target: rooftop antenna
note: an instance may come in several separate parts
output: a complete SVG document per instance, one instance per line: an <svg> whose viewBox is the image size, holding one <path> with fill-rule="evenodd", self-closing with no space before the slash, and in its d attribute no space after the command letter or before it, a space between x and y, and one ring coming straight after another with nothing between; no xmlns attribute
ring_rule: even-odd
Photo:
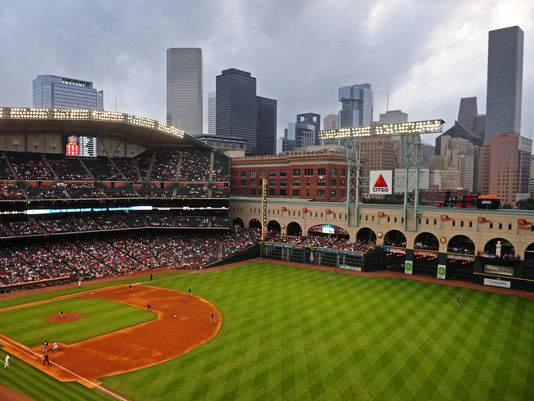
<svg viewBox="0 0 534 401"><path fill-rule="evenodd" d="M390 111L389 110L389 79L387 82L387 89L386 106L386 112Z"/></svg>

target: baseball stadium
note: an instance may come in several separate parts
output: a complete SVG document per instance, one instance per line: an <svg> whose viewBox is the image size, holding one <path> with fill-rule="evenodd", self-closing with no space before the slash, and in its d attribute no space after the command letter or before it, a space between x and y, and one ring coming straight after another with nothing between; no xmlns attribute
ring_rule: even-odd
<svg viewBox="0 0 534 401"><path fill-rule="evenodd" d="M534 211L500 208L494 197L470 197L468 208L448 201L447 207L420 202L418 191L404 193L404 204L359 202L365 184L360 176L358 135L403 135L404 145L416 147L419 136L442 128L441 120L380 127L380 132L322 132L323 139L339 138L346 151L331 160L322 174L313 170L326 154L309 154L306 167L327 181L346 182L346 198L331 202L279 196L273 188L282 181L295 184L301 169L285 165L273 167L267 158L250 162L239 171L230 157L182 131L147 118L115 112L0 107L0 362L0 401L97 400L473 400L533 400L534 391ZM262 188L255 195L231 192L234 179ZM413 158L406 161L407 174L418 162Z"/></svg>

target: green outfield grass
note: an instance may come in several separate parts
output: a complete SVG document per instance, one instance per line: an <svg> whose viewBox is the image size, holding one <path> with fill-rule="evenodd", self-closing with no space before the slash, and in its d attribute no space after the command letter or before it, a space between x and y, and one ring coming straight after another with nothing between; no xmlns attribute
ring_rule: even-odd
<svg viewBox="0 0 534 401"><path fill-rule="evenodd" d="M7 369L3 369L3 363L6 352L0 351L0 356L2 363L2 367L0 367L0 383L30 397L35 400L44 401L74 400L95 401L113 401L114 399L108 397L101 393L83 386L77 383L63 383L58 381L12 356L11 357L11 366Z"/></svg>
<svg viewBox="0 0 534 401"><path fill-rule="evenodd" d="M142 323L156 318L156 314L121 303L102 299L93 299L71 298L30 306L24 308L0 313L0 331L9 336L28 346L35 346L41 344L44 340L61 342L69 344ZM84 319L59 324L46 321L48 316L57 314L60 310L83 313Z"/></svg>
<svg viewBox="0 0 534 401"><path fill-rule="evenodd" d="M521 298L399 279L373 279L265 263L253 264L199 274L181 274L158 278L153 285L185 291L189 288L218 307L224 316L223 326L218 336L202 346L178 358L150 368L103 379L105 385L133 400L251 400L385 400L389 401L414 400L484 400L507 401L532 400L534 392L534 303ZM47 386L63 389L64 384L53 381ZM33 397L38 401L76 398L55 398ZM28 383L41 380L41 376L28 378ZM455 300L461 298L461 307L456 309ZM0 382L10 386L2 375Z"/></svg>

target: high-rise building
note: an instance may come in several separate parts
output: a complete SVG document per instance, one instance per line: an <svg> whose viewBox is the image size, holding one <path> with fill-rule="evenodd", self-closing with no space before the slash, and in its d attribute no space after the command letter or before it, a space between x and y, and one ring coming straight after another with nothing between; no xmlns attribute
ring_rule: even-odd
<svg viewBox="0 0 534 401"><path fill-rule="evenodd" d="M277 100L257 96L257 138L256 140L257 144L256 155L274 155L276 152L276 141L277 119Z"/></svg>
<svg viewBox="0 0 534 401"><path fill-rule="evenodd" d="M216 92L210 92L208 95L208 134L211 135L216 135Z"/></svg>
<svg viewBox="0 0 534 401"><path fill-rule="evenodd" d="M255 155L257 150L257 107L256 84L256 78L252 77L251 73L233 68L221 71L223 72L216 77L216 133L223 136L240 138L247 141L246 149L247 155Z"/></svg>
<svg viewBox="0 0 534 401"><path fill-rule="evenodd" d="M320 141L319 139L320 123L320 115L313 113L305 113L303 114L298 114L297 117L296 122L292 122L288 123L288 127L284 131L284 137L282 140L282 151L288 151L309 146L318 145Z"/></svg>
<svg viewBox="0 0 534 401"><path fill-rule="evenodd" d="M97 110L103 110L103 91L98 91L94 88L92 82L69 78L51 75L39 75L32 81L33 93L33 108L53 108L74 109Z"/></svg>
<svg viewBox="0 0 534 401"><path fill-rule="evenodd" d="M328 114L323 120L323 129L326 130L337 130L339 127L338 119L338 115L334 114Z"/></svg>
<svg viewBox="0 0 534 401"><path fill-rule="evenodd" d="M484 194L491 194L501 196L502 203L507 204L514 205L517 200L528 197L528 182L531 153L532 140L521 136L517 133L505 133L501 134L495 134L485 140L480 158L480 172L481 192Z"/></svg>
<svg viewBox="0 0 534 401"><path fill-rule="evenodd" d="M399 110L389 110L385 112L387 113L380 113L378 122L381 124L387 124L403 122L407 122L408 120L408 114Z"/></svg>
<svg viewBox="0 0 534 401"><path fill-rule="evenodd" d="M190 135L202 135L202 130L203 109L202 84L202 52L200 48L171 48L167 50L167 124L174 126L183 130Z"/></svg>
<svg viewBox="0 0 534 401"><path fill-rule="evenodd" d="M379 121L374 124L386 124L406 122L408 121L408 114L403 112L400 110L390 110L379 115ZM395 156L395 167L400 168L404 167L404 157L403 148L400 136L392 136L391 139L393 140Z"/></svg>
<svg viewBox="0 0 534 401"><path fill-rule="evenodd" d="M364 126L370 126L373 120L373 93L371 84L366 83L364 84L348 86L339 88L339 94L338 98L342 105L342 109L339 113L339 128L346 128Z"/></svg>
<svg viewBox="0 0 534 401"><path fill-rule="evenodd" d="M474 191L477 177L476 174L478 171L477 165L478 161L478 146L472 144L469 140L459 137L454 137L447 135L442 135L440 143L440 154L436 155L432 158L432 164L431 166L433 170L452 170L459 171L459 184L454 189L460 188L469 191Z"/></svg>
<svg viewBox="0 0 534 401"><path fill-rule="evenodd" d="M486 122L486 139L497 133L521 133L521 125L522 86L523 70L523 31L517 26L489 31L487 89Z"/></svg>

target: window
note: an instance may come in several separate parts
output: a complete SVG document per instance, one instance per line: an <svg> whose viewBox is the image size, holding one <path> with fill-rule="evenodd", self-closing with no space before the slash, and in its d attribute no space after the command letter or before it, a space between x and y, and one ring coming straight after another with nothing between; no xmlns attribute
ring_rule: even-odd
<svg viewBox="0 0 534 401"><path fill-rule="evenodd" d="M300 169L293 169L293 175L295 176L299 176L300 174Z"/></svg>
<svg viewBox="0 0 534 401"><path fill-rule="evenodd" d="M298 189L293 189L292 194L292 195L296 197L300 196L300 190Z"/></svg>
<svg viewBox="0 0 534 401"><path fill-rule="evenodd" d="M269 176L271 177L275 177L276 175L276 170L270 170L269 172Z"/></svg>
<svg viewBox="0 0 534 401"><path fill-rule="evenodd" d="M337 184L337 179L333 178L335 179L331 179L331 184L332 186L336 186Z"/></svg>
<svg viewBox="0 0 534 401"><path fill-rule="evenodd" d="M293 179L293 186L300 186L300 179Z"/></svg>
<svg viewBox="0 0 534 401"><path fill-rule="evenodd" d="M256 193L256 192L255 188L251 188L249 192L251 195L255 195Z"/></svg>
<svg viewBox="0 0 534 401"><path fill-rule="evenodd" d="M326 169L324 168L318 168L318 175L320 176L324 176L326 173Z"/></svg>
<svg viewBox="0 0 534 401"><path fill-rule="evenodd" d="M259 175L259 177L265 177L265 170L260 170Z"/></svg>
<svg viewBox="0 0 534 401"><path fill-rule="evenodd" d="M331 198L336 198L337 195L336 190L331 190Z"/></svg>
<svg viewBox="0 0 534 401"><path fill-rule="evenodd" d="M317 197L325 197L325 191L323 190L317 190Z"/></svg>
<svg viewBox="0 0 534 401"><path fill-rule="evenodd" d="M269 195L276 195L276 189L274 188L269 188Z"/></svg>
<svg viewBox="0 0 534 401"><path fill-rule="evenodd" d="M246 171L245 170L241 170L240 172L240 176L242 177L246 177Z"/></svg>
<svg viewBox="0 0 534 401"><path fill-rule="evenodd" d="M341 186L345 186L346 182L345 179L340 179L340 184Z"/></svg>
<svg viewBox="0 0 534 401"><path fill-rule="evenodd" d="M251 178L255 178L256 176L256 172L257 171L254 170L250 171L250 176Z"/></svg>
<svg viewBox="0 0 534 401"><path fill-rule="evenodd" d="M340 170L340 176L345 176L345 170L346 169L342 168Z"/></svg>
<svg viewBox="0 0 534 401"><path fill-rule="evenodd" d="M331 168L331 176L337 176L337 168Z"/></svg>
<svg viewBox="0 0 534 401"><path fill-rule="evenodd" d="M285 187L287 184L286 179L280 179L280 185L281 187Z"/></svg>
<svg viewBox="0 0 534 401"><path fill-rule="evenodd" d="M317 185L323 187L325 186L325 179L318 179L317 181Z"/></svg>
<svg viewBox="0 0 534 401"><path fill-rule="evenodd" d="M279 192L280 196L286 196L286 190L285 188L281 188Z"/></svg>
<svg viewBox="0 0 534 401"><path fill-rule="evenodd" d="M313 176L314 172L313 168L305 168L304 171L304 175L307 176Z"/></svg>
<svg viewBox="0 0 534 401"><path fill-rule="evenodd" d="M286 169L282 169L281 171L280 169L280 176L285 176L283 177L287 176L287 171Z"/></svg>
<svg viewBox="0 0 534 401"><path fill-rule="evenodd" d="M247 185L247 181L245 180L241 180L240 183L241 186L246 186Z"/></svg>
<svg viewBox="0 0 534 401"><path fill-rule="evenodd" d="M256 180L250 180L249 185L251 187L255 187L256 185Z"/></svg>

